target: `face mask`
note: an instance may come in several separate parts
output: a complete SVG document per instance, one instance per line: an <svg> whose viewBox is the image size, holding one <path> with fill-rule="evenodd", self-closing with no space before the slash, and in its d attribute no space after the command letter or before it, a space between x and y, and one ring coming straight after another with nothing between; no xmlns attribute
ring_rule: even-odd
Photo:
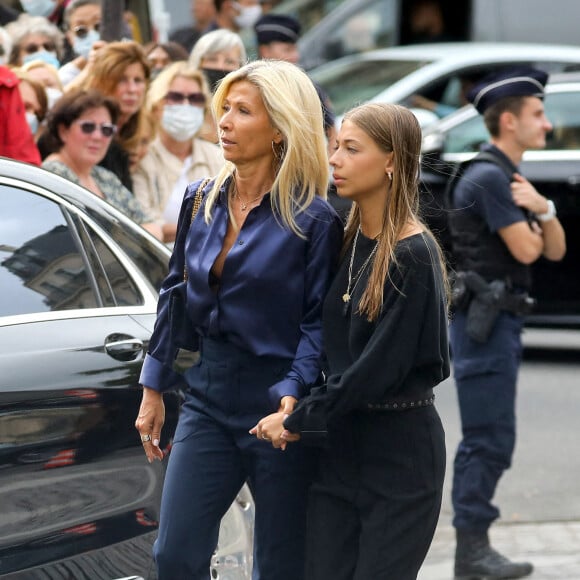
<svg viewBox="0 0 580 580"><path fill-rule="evenodd" d="M240 6L236 1L234 4L239 11L240 11L238 15L233 18L236 24L240 29L249 28L253 27L262 14L262 9L260 5L244 6Z"/></svg>
<svg viewBox="0 0 580 580"><path fill-rule="evenodd" d="M230 71L219 69L211 69L203 68L201 69L204 74L210 86L212 93L217 89L218 84Z"/></svg>
<svg viewBox="0 0 580 580"><path fill-rule="evenodd" d="M55 8L55 4L53 0L21 0L21 3L24 10L31 15L36 16L40 16L47 17L51 15Z"/></svg>
<svg viewBox="0 0 580 580"><path fill-rule="evenodd" d="M90 29L85 38L80 38L75 36L73 44L73 51L79 56L86 58L88 58L91 49L94 43L100 40L100 34L95 30Z"/></svg>
<svg viewBox="0 0 580 580"><path fill-rule="evenodd" d="M48 106L49 111L62 96L64 94L60 90L53 87L46 87L45 91L47 96Z"/></svg>
<svg viewBox="0 0 580 580"><path fill-rule="evenodd" d="M192 139L202 126L204 118L204 112L202 108L185 104L178 105L165 105L163 111L161 123L162 127L167 133L171 137L179 142L183 142Z"/></svg>
<svg viewBox="0 0 580 580"><path fill-rule="evenodd" d="M23 59L23 64L36 60L39 60L51 65L58 69L60 67L60 63L55 53L43 50L32 54L26 55Z"/></svg>
<svg viewBox="0 0 580 580"><path fill-rule="evenodd" d="M38 131L39 123L38 119L34 113L30 112L26 112L26 120L33 136L35 136L37 131Z"/></svg>

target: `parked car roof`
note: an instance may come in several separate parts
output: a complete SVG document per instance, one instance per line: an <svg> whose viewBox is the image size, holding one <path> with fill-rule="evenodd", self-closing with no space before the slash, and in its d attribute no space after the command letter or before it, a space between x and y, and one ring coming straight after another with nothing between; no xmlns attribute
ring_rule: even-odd
<svg viewBox="0 0 580 580"><path fill-rule="evenodd" d="M437 43L388 48L342 58L311 70L309 74L328 94L338 116L353 106L367 101L400 103L409 106L411 95L420 94L452 106L460 106L459 77L466 74L484 74L499 66L506 66L526 63L542 68L548 72L559 72L580 66L580 47L571 46L519 43Z"/></svg>

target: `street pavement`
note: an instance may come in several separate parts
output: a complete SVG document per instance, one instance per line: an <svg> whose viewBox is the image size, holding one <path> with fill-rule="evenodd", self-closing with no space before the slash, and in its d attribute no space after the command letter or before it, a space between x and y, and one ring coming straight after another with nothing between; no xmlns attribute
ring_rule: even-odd
<svg viewBox="0 0 580 580"><path fill-rule="evenodd" d="M492 545L499 551L514 561L530 561L534 566L534 573L528 577L532 580L580 580L580 522L571 521L567 522L550 522L515 524L499 524L492 527L490 534ZM451 580L453 576L453 558L455 546L454 530L449 521L441 520L436 532L431 549L418 576L418 580Z"/></svg>
<svg viewBox="0 0 580 580"><path fill-rule="evenodd" d="M578 484L580 464L577 448L578 410L580 406L580 392L578 388L579 354L568 361L540 360L526 360L522 366L518 388L518 440L513 466L500 481L495 502L500 508L503 516L491 527L490 537L493 547L514 561L530 561L535 567L529 580L580 580L580 489ZM452 462L460 434L456 397L452 378L438 386L436 403L445 427L448 453L447 470L441 518L430 550L417 580L453 580L455 534L452 525L451 490Z"/></svg>

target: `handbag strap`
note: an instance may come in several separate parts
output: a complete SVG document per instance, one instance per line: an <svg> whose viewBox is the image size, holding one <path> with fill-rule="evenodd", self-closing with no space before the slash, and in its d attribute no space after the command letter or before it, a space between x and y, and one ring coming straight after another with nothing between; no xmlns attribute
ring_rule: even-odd
<svg viewBox="0 0 580 580"><path fill-rule="evenodd" d="M195 194L193 201L192 210L191 214L190 227L194 220L201 206L203 199L203 192L206 186L211 180L211 178L205 178L200 184ZM184 260L184 267L183 280L187 282L188 276L185 259Z"/></svg>

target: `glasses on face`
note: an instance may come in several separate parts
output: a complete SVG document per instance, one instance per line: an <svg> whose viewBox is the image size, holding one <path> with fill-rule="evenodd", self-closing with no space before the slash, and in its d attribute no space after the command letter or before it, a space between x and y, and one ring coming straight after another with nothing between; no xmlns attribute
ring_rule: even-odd
<svg viewBox="0 0 580 580"><path fill-rule="evenodd" d="M73 34L80 39L86 38L90 31L93 30L99 32L101 24L97 23L92 26L80 25L73 28Z"/></svg>
<svg viewBox="0 0 580 580"><path fill-rule="evenodd" d="M48 52L56 52L56 46L54 42L50 41L47 41L39 44L35 43L29 43L23 47L24 52L28 54L33 54L43 49Z"/></svg>
<svg viewBox="0 0 580 580"><path fill-rule="evenodd" d="M88 135L93 134L95 130L99 129L103 137L109 138L113 136L117 131L117 126L111 123L104 123L98 124L92 121L75 121L80 127L82 132Z"/></svg>
<svg viewBox="0 0 580 580"><path fill-rule="evenodd" d="M206 99L205 95L200 92L185 94L180 92L174 91L169 91L165 97L165 99L168 103L175 104L183 104L186 99L191 106L201 106L205 105Z"/></svg>

